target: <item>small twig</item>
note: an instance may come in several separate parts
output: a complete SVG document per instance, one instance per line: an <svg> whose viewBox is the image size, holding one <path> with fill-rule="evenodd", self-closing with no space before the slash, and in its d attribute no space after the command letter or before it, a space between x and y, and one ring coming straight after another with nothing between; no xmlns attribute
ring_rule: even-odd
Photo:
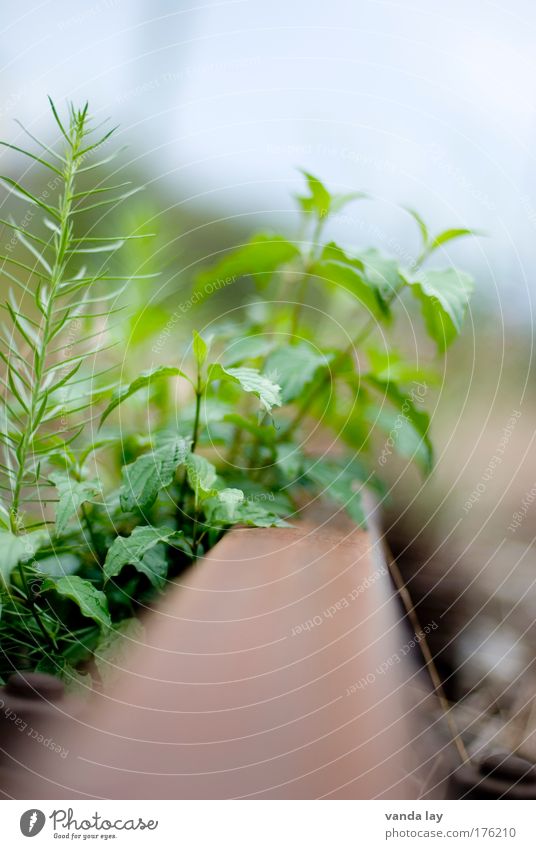
<svg viewBox="0 0 536 849"><path fill-rule="evenodd" d="M88 512L86 504L83 504L81 510L85 525L87 530L94 556L98 563L102 566L102 555L94 529L93 524Z"/></svg>
<svg viewBox="0 0 536 849"><path fill-rule="evenodd" d="M401 599L407 615L415 633L422 637L418 644L421 651L426 668L432 683L433 690L448 724L450 732L462 763L467 763L471 760L461 736L455 720L452 714L452 710L444 691L440 676L438 672L424 632L421 625L409 592L396 562L389 554L385 546L384 547L388 563L388 567L398 593Z"/></svg>

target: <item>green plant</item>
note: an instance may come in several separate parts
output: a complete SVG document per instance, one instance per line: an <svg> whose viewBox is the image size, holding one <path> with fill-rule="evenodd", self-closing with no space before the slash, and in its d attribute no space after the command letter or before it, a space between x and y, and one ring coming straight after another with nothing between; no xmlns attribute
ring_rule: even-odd
<svg viewBox="0 0 536 849"><path fill-rule="evenodd" d="M422 235L422 251L408 271L373 249L348 253L332 241L321 241L327 220L360 195L332 196L320 181L306 173L308 193L298 198L305 222L301 239L261 233L198 276L195 301L242 278L254 279L260 296L245 305L238 321L216 321L188 342L173 334L176 355L170 363L157 363L123 383L115 377L126 351L109 352L107 329L122 287L141 276L114 273L115 256L127 240L145 237L100 235L108 212L133 192L125 183L110 185L98 176L115 154L98 155L114 134L95 135L87 110L70 108L66 124L51 105L62 149L40 143L38 154L8 144L54 176L44 191L36 195L8 177L1 178L15 196L27 202L41 219L1 220L14 235L1 271L13 287L4 305L6 315L0 355L4 364L0 528L0 677L17 668L48 670L71 681L81 681L81 671L106 678L110 654L123 634L136 629L136 614L170 578L209 549L231 525L284 526L305 500L323 493L342 505L357 523L365 523L361 497L364 486L383 492L376 468L392 447L418 461L426 473L433 463L428 421L419 389L427 386L431 373L372 341L392 320L393 308L406 290L418 302L427 330L442 353L460 330L472 287L470 277L453 269L421 271L421 266L440 245L470 231L450 230L431 238L421 218L412 212ZM349 313L355 330L344 344L334 337L330 313ZM313 433L317 422L347 448L325 454ZM379 455L372 436L376 425L387 432L388 442ZM178 411L160 391L165 384L180 392ZM103 213L95 231L84 226L84 212Z"/></svg>

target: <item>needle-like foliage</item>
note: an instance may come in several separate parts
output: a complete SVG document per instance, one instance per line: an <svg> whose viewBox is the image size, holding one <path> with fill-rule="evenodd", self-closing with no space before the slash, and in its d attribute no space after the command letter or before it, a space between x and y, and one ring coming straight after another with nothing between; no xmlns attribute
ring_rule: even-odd
<svg viewBox="0 0 536 849"><path fill-rule="evenodd" d="M114 129L100 135L89 118L87 103L80 111L71 106L63 123L54 104L49 101L60 140L57 150L31 137L38 149L36 153L11 144L6 145L53 175L39 195L8 176L0 176L0 180L13 195L29 204L33 212L18 225L13 218L1 220L4 227L12 231L11 252L0 256L3 262L2 275L11 285L2 305L5 315L0 338L0 356L5 366L2 382L5 394L0 439L2 443L2 520L13 534L19 534L25 527L24 513L27 502L44 496L50 455L67 447L79 434L84 421L90 416L95 387L95 370L90 367L103 346L102 332L89 332L84 340L81 328L92 318L111 315L121 279L107 271L107 258L120 249L125 238L85 234L84 221L89 211L107 212L133 193L126 183L108 185L105 179L99 182L101 167L112 158L104 149L111 140ZM90 172L93 186L81 189L82 177ZM96 256L99 262L95 269L87 271L87 262ZM107 285L108 291L97 293L97 284Z"/></svg>

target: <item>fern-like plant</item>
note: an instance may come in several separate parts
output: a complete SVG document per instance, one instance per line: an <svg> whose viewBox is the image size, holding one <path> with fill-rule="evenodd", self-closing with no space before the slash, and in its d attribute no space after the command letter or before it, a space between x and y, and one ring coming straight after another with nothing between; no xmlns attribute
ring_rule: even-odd
<svg viewBox="0 0 536 849"><path fill-rule="evenodd" d="M69 448L91 418L100 373L90 367L102 348L100 331L92 328L92 319L109 316L115 311L109 305L117 298L121 278L108 272L106 258L120 249L126 237L88 234L87 215L109 211L132 193L127 183L111 184L99 177L116 154L99 155L114 133L114 128L101 134L89 118L87 104L79 110L70 105L66 121L62 123L53 101L49 102L59 136L59 146L51 147L24 130L37 147L35 152L4 142L4 146L17 152L48 173L49 179L43 190L35 193L7 175L0 178L13 196L30 206L20 224L12 217L0 221L13 235L3 259L2 275L11 285L3 306L7 320L2 327L0 355L5 367L1 380L4 392L0 440L2 444L0 520L1 574L6 583L14 566L18 566L21 586L15 588L25 600L48 645L54 640L45 625L22 563L49 543L47 508L55 482L53 469L67 460L72 481L66 498L77 501L95 491L95 486L81 483L81 472ZM87 271L87 260L104 258L95 270ZM97 287L103 280L108 288L104 292ZM84 189L88 176L93 184Z"/></svg>
<svg viewBox="0 0 536 849"><path fill-rule="evenodd" d="M103 302L116 296L115 291L105 296L93 294L96 282L113 280L103 264L95 273L87 273L85 263L88 254L116 252L124 239L84 235L77 221L91 210L114 206L128 195L118 194L127 184L109 186L100 184L85 190L79 188L80 177L85 173L97 171L103 163L89 161L89 157L110 139L113 130L93 140L94 132L89 121L87 104L82 110L69 109L68 123L63 125L51 100L51 109L62 138L63 150L59 153L41 142L41 155L4 143L45 168L54 176L45 191L37 195L6 175L0 178L13 194L29 203L42 213L43 229L36 229L32 216L31 227L18 226L13 219L1 221L11 230L27 255L24 262L9 254L2 255L4 276L15 286L3 305L11 323L3 329L1 357L6 367L4 388L12 397L5 397L5 414L1 436L4 446L4 493L3 518L13 535L20 535L25 528L24 508L34 492L48 483L46 461L55 449L63 449L75 439L82 427L79 416L91 411L93 374L87 371L78 377L84 362L96 356L101 346L80 345L80 320L111 313L102 311ZM42 235L47 229L50 233L49 239ZM91 335L82 341L91 343Z"/></svg>

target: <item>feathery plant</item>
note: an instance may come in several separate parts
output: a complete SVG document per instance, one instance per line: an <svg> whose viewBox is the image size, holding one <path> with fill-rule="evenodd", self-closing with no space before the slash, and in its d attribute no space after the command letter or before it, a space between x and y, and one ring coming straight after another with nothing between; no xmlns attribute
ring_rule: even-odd
<svg viewBox="0 0 536 849"><path fill-rule="evenodd" d="M81 191L78 185L81 175L102 167L102 162L88 162L88 156L108 142L113 130L94 140L87 105L81 110L69 109L69 124L63 125L51 100L51 109L63 141L63 151L59 153L41 143L44 152L40 156L12 145L3 144L18 151L47 169L54 176L41 196L34 194L9 177L1 178L14 195L28 202L42 213L43 225L52 235L47 239L12 220L1 222L12 231L27 254L25 263L10 255L2 255L4 276L15 285L4 305L11 323L3 331L1 356L6 365L4 388L13 395L11 401L5 400L5 419L2 433L5 461L2 467L6 480L4 489L7 504L2 513L12 533L19 536L25 529L24 507L36 489L48 482L43 468L54 449L67 447L80 433L79 414L89 413L92 401L90 387L96 376L87 372L77 378L84 362L99 353L99 345L86 347L77 345L80 319L96 318L103 302L118 295L115 291L105 297L93 295L94 284L102 280L114 280L102 266L97 272L88 274L84 264L87 254L115 252L122 245L123 239L78 234L78 217L89 211L115 205L127 195L116 193L127 185L101 185ZM111 195L100 201L100 195Z"/></svg>
<svg viewBox="0 0 536 849"><path fill-rule="evenodd" d="M102 151L114 130L99 136L86 109L70 109L66 123L50 103L61 146L54 148L36 140L37 153L7 144L52 176L44 192L36 195L9 177L0 178L11 192L32 210L21 222L5 218L1 222L13 236L1 272L10 284L2 332L3 398L0 528L0 679L15 669L41 669L90 688L93 677L106 681L125 638L139 633L138 614L173 577L212 546L233 525L284 527L308 500L327 495L358 524L366 524L361 495L366 487L384 495L381 472L393 451L416 461L426 474L433 464L428 415L422 405L433 374L384 343L400 300L407 292L421 311L427 332L442 354L460 331L473 285L469 276L452 268L430 269L427 261L442 245L471 232L461 227L431 236L421 217L410 209L423 240L419 253L407 267L375 250L349 250L324 237L325 225L349 203L365 198L364 194L334 195L315 177L305 173L307 193L297 198L303 219L300 237L260 233L198 275L189 306L242 280L256 291L237 312L239 320L216 320L190 340L183 339L173 316L153 341L154 362L139 374L108 347L105 333L108 320L128 297L130 280L149 287L151 275L118 274L117 253L126 241L146 238L138 232L122 237L95 234L90 216L108 212L133 192L126 183L108 185L105 167L116 154ZM124 341L119 348L123 359L133 322L123 322ZM124 366L125 382L113 380L113 367ZM168 342L174 355L161 362ZM341 342L341 328L351 328ZM315 436L320 423L324 437Z"/></svg>
<svg viewBox="0 0 536 849"><path fill-rule="evenodd" d="M2 550L0 570L5 582L17 564L21 587L14 587L26 602L47 645L55 643L40 614L22 560L30 558L49 541L46 517L34 509L50 500L47 490L54 486L53 464L68 465L74 482L82 474L69 447L80 436L95 401L94 387L100 375L87 367L101 350L99 330L89 331L84 337L81 329L97 317L108 317L115 311L108 305L118 297L117 287L103 295L95 285L100 281L118 281L122 278L108 274L104 261L95 272L87 272L86 263L93 255L106 256L119 250L126 238L89 235L79 223L86 213L114 207L133 192L124 190L128 184L107 185L105 180L85 190L81 185L87 174L94 178L114 157L113 153L95 162L95 158L114 133L114 128L101 135L88 116L88 104L79 110L69 107L68 122L63 123L52 101L50 107L60 136L61 148L54 149L24 130L39 147L36 153L5 142L1 144L19 153L48 172L49 180L44 190L38 195L6 175L0 178L13 196L26 202L30 208L20 225L12 218L0 222L13 233L8 253L1 255L4 276L12 286L3 305L7 320L2 327L0 355L5 366L2 382L4 390L2 426L0 436L2 447L0 520L5 528L0 533ZM27 256L19 259L14 248L21 248Z"/></svg>

